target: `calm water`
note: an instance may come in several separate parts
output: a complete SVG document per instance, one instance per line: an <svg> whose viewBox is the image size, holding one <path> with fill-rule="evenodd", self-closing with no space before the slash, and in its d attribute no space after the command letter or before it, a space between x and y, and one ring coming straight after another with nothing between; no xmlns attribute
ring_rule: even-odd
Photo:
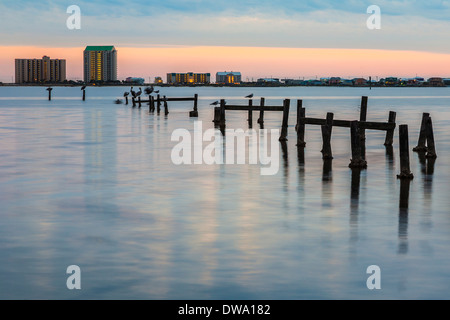
<svg viewBox="0 0 450 320"><path fill-rule="evenodd" d="M433 120L438 157L435 163L422 163L417 154L411 152L411 169L416 177L410 184L409 210L399 209L400 191L397 129L392 155L384 146L384 132L367 131L366 157L369 168L359 173L349 170L350 136L347 128L333 128L333 159L330 171L322 160L320 127L307 126L305 155L297 154L295 130L295 107L291 108L287 154L280 153L280 171L274 176L260 176L260 165L207 165L177 166L171 163L171 133L178 128L193 130L194 120L187 115L192 103L170 103L169 117L150 115L146 110L112 103L123 94L123 88L87 88L87 102L82 102L80 88L54 88L52 102L47 101L45 88L0 87L0 299L446 299L450 298L450 214L449 210L450 162L450 88L376 88L372 90L353 88L161 88L161 93L170 96L188 96L199 93L199 111L204 129L212 127L213 112L210 103L221 98L233 103L245 103L244 96L253 92L256 98L266 97L266 105L280 105L283 98L303 99L308 116L322 117L333 111L336 119L358 119L361 95L369 95L368 121L386 121L390 110L397 111L397 124L409 123L410 147L416 146L422 112L430 112ZM81 267L82 290L68 290L66 268L74 264ZM368 290L366 268L377 264L381 269L381 290ZM227 128L247 128L245 112L227 112ZM265 114L265 127L279 129L281 122L281 113Z"/></svg>

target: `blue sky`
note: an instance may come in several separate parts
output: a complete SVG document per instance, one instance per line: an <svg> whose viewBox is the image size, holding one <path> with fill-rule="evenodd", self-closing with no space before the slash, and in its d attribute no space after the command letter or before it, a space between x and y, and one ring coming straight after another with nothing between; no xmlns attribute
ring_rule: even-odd
<svg viewBox="0 0 450 320"><path fill-rule="evenodd" d="M119 46L194 46L198 45L219 46L249 46L307 48L348 48L371 49L412 50L448 53L450 49L447 32L450 28L450 1L437 0L419 1L415 0L395 1L358 1L354 0L332 1L328 0L310 1L272 0L246 1L168 0L152 1L134 0L66 1L0 0L0 41L3 46L25 45L63 47L81 47L87 44L110 43ZM66 7L77 4L82 10L82 30L67 30L66 25ZM367 7L373 4L380 6L382 13L382 30L370 30L366 29Z"/></svg>

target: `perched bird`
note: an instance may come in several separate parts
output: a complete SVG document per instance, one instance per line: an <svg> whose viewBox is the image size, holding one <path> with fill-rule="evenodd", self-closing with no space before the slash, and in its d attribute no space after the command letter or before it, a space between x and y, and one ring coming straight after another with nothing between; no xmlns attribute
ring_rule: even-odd
<svg viewBox="0 0 450 320"><path fill-rule="evenodd" d="M156 94L160 92L161 91L157 90L153 92L156 93Z"/></svg>
<svg viewBox="0 0 450 320"><path fill-rule="evenodd" d="M219 103L219 101L216 101L210 104L211 105L218 105Z"/></svg>
<svg viewBox="0 0 450 320"><path fill-rule="evenodd" d="M147 95L150 95L153 91L153 87L148 87L144 90Z"/></svg>
<svg viewBox="0 0 450 320"><path fill-rule="evenodd" d="M244 98L253 98L254 94L253 96L253 93L249 95Z"/></svg>
<svg viewBox="0 0 450 320"><path fill-rule="evenodd" d="M129 95L129 92L125 92L123 96L126 97Z"/></svg>
<svg viewBox="0 0 450 320"><path fill-rule="evenodd" d="M136 97L136 93L133 89L133 87L131 87L130 92L133 97Z"/></svg>
<svg viewBox="0 0 450 320"><path fill-rule="evenodd" d="M54 88L49 87L45 90L50 91Z"/></svg>
<svg viewBox="0 0 450 320"><path fill-rule="evenodd" d="M121 99L117 99L116 101L115 99L115 104L122 104L122 100Z"/></svg>
<svg viewBox="0 0 450 320"><path fill-rule="evenodd" d="M142 90L141 87L137 93L136 92L136 97L138 97L142 94Z"/></svg>
<svg viewBox="0 0 450 320"><path fill-rule="evenodd" d="M86 85L85 85L81 87L81 90L84 90L86 87Z"/></svg>

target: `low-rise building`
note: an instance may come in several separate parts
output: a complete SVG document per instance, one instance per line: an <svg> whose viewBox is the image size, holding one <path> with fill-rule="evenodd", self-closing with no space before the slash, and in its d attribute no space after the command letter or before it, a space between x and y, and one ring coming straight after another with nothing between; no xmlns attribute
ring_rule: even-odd
<svg viewBox="0 0 450 320"><path fill-rule="evenodd" d="M197 73L189 72L187 73L168 73L167 76L167 83L170 84L208 84L210 83L210 73Z"/></svg>
<svg viewBox="0 0 450 320"><path fill-rule="evenodd" d="M224 71L226 72L217 72L216 75L216 83L219 84L240 84L241 82L241 73L239 72L228 72Z"/></svg>
<svg viewBox="0 0 450 320"><path fill-rule="evenodd" d="M433 77L428 79L428 83L430 86L441 87L439 86L444 86L444 83L443 78L437 77Z"/></svg>
<svg viewBox="0 0 450 320"><path fill-rule="evenodd" d="M127 77L125 81L126 82L128 83L141 84L141 85L144 84L145 80L144 78L132 77Z"/></svg>

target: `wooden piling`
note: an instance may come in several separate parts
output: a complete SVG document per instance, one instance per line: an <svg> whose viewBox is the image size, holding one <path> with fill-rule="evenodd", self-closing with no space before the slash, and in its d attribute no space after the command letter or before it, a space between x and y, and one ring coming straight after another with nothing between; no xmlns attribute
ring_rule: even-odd
<svg viewBox="0 0 450 320"><path fill-rule="evenodd" d="M141 98L139 95L138 100L138 107L141 108Z"/></svg>
<svg viewBox="0 0 450 320"><path fill-rule="evenodd" d="M135 97L132 97L132 106L133 108L137 106L136 105Z"/></svg>
<svg viewBox="0 0 450 320"><path fill-rule="evenodd" d="M434 136L432 122L432 118L430 117L429 116L426 122L426 135L427 147L427 151L426 158L430 158L434 159L438 157L437 156L435 148Z"/></svg>
<svg viewBox="0 0 450 320"><path fill-rule="evenodd" d="M404 124L399 126L400 158L400 168L401 170L399 175L397 175L397 178L402 179L413 179L414 177L410 170L409 147L408 129L408 125Z"/></svg>
<svg viewBox="0 0 450 320"><path fill-rule="evenodd" d="M264 112L265 98L261 98L260 103L260 111L259 120L258 118L257 123L261 124L262 126L264 123Z"/></svg>
<svg viewBox="0 0 450 320"><path fill-rule="evenodd" d="M168 115L169 113L168 109L168 105L167 100L165 95L164 98L164 105L165 115Z"/></svg>
<svg viewBox="0 0 450 320"><path fill-rule="evenodd" d="M360 129L359 122L357 121L352 121L351 124L351 143L352 157L351 161L349 165L350 168L367 168L367 163L361 156L361 144Z"/></svg>
<svg viewBox="0 0 450 320"><path fill-rule="evenodd" d="M332 126L334 114L332 113L327 113L327 124L321 126L323 142L323 146L322 151L323 159L333 159L331 146L331 142Z"/></svg>
<svg viewBox="0 0 450 320"><path fill-rule="evenodd" d="M413 148L413 151L418 152L426 152L427 150L426 141L427 143L427 121L431 114L427 113L423 113L422 118L421 126L419 135L418 144L417 146Z"/></svg>
<svg viewBox="0 0 450 320"><path fill-rule="evenodd" d="M157 112L158 116L160 114L161 106L161 101L159 93L157 96Z"/></svg>
<svg viewBox="0 0 450 320"><path fill-rule="evenodd" d="M213 121L215 124L219 124L220 123L221 115L221 108L219 107L214 107L214 117Z"/></svg>
<svg viewBox="0 0 450 320"><path fill-rule="evenodd" d="M194 106L193 111L190 111L189 114L190 117L198 117L198 94L195 94L194 97Z"/></svg>
<svg viewBox="0 0 450 320"><path fill-rule="evenodd" d="M125 99L126 103L124 104L128 105L128 96L125 96Z"/></svg>
<svg viewBox="0 0 450 320"><path fill-rule="evenodd" d="M289 110L290 106L290 101L289 99L285 99L283 103L283 116L281 132L280 136L279 141L287 141L288 127Z"/></svg>
<svg viewBox="0 0 450 320"><path fill-rule="evenodd" d="M393 145L393 141L395 128L393 129L388 129L386 133L386 136L384 145L387 146L391 146ZM392 111L390 111L389 114L388 123L394 123L395 125L396 117L396 112Z"/></svg>
<svg viewBox="0 0 450 320"><path fill-rule="evenodd" d="M252 121L253 123L252 116L252 110L248 110L248 120L249 128L252 128ZM251 99L249 99L249 107L252 107L253 105L253 100Z"/></svg>
<svg viewBox="0 0 450 320"><path fill-rule="evenodd" d="M304 141L305 137L305 123L304 119L306 115L306 109L302 107L302 100L297 100L297 123L296 127L297 135L297 147L304 147L306 146L306 142Z"/></svg>
<svg viewBox="0 0 450 320"><path fill-rule="evenodd" d="M52 95L51 97L52 88L51 88L46 89L48 90L48 100L51 101Z"/></svg>
<svg viewBox="0 0 450 320"><path fill-rule="evenodd" d="M367 120L367 112L368 98L367 96L363 96L361 100L360 117L360 122L366 122ZM363 127L360 131L360 139L364 140L366 139L365 134L365 130Z"/></svg>
<svg viewBox="0 0 450 320"><path fill-rule="evenodd" d="M224 126L226 121L225 118L225 101L226 100L222 99L220 101L220 119L219 124L222 126Z"/></svg>

